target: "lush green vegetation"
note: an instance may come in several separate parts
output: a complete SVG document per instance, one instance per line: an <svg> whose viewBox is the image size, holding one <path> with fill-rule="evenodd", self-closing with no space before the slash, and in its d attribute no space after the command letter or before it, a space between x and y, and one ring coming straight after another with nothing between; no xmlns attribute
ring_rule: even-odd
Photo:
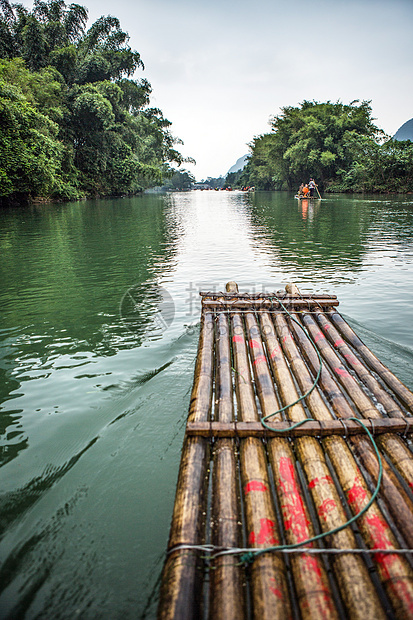
<svg viewBox="0 0 413 620"><path fill-rule="evenodd" d="M225 185L225 178L221 176L219 177L207 177L203 182L207 184L213 189L220 189L224 187Z"/></svg>
<svg viewBox="0 0 413 620"><path fill-rule="evenodd" d="M185 191L190 190L192 186L195 182L195 178L192 173L184 169L180 170L177 170L167 178L162 186L162 190L177 191Z"/></svg>
<svg viewBox="0 0 413 620"><path fill-rule="evenodd" d="M313 176L324 190L338 192L404 192L413 191L413 142L397 142L388 137L372 121L370 101L354 101L347 105L340 103L322 103L305 101L298 107L284 107L280 115L271 119L272 132L256 137L250 145L251 156L242 174L234 181L239 186L253 185L260 189L269 190L285 188L295 190L302 182L306 182Z"/></svg>
<svg viewBox="0 0 413 620"><path fill-rule="evenodd" d="M87 30L87 9L77 4L66 5L64 0L35 0L32 12L20 4L10 4L8 0L0 0L0 204L19 202L37 196L65 199L73 199L83 196L100 196L132 193L152 185L161 184L163 178L173 174L172 164L182 165L183 158L175 148L177 141L170 132L170 124L159 109L149 107L151 87L146 79L133 79L134 72L143 66L139 53L129 48L127 32L122 31L119 20L111 16L102 16Z"/></svg>

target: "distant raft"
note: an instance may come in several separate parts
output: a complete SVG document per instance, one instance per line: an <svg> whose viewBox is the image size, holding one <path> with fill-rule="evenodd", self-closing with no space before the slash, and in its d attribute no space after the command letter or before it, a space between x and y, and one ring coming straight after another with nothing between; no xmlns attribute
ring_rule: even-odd
<svg viewBox="0 0 413 620"><path fill-rule="evenodd" d="M295 199L302 200L321 200L321 197L317 196L309 196L299 195L295 195Z"/></svg>
<svg viewBox="0 0 413 620"><path fill-rule="evenodd" d="M411 450L413 393L374 356L337 312L338 298L328 295L302 295L294 284L287 291L266 295L239 294L235 283L228 283L226 293L202 293L202 313L199 346L168 547L162 577L158 615L159 619L220 618L224 619L325 618L413 618L413 582L412 559L413 537L413 456Z"/></svg>

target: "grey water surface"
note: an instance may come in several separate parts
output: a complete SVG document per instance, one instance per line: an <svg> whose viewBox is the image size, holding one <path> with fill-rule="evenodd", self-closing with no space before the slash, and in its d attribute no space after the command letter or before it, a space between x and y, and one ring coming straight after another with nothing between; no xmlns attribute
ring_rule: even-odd
<svg viewBox="0 0 413 620"><path fill-rule="evenodd" d="M193 192L52 205L0 211L0 618L26 618L152 618L156 616L157 588L166 548L198 342L200 290L223 290L228 279L237 281L241 291L271 292L283 289L287 282L295 282L303 291L335 293L340 301L340 311L366 343L412 390L413 386L413 196L330 196L324 200L298 203L290 193Z"/></svg>

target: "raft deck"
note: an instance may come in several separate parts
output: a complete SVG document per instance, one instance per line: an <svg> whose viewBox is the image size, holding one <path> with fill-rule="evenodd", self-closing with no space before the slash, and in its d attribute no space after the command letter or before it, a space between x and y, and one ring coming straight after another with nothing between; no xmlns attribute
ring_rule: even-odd
<svg viewBox="0 0 413 620"><path fill-rule="evenodd" d="M269 618L413 618L413 455L411 449L413 394L367 348L337 311L337 297L326 295L301 295L296 287L270 295L239 294L235 283L228 283L226 293L203 293L200 339L166 561L163 569L158 618L209 618Z"/></svg>

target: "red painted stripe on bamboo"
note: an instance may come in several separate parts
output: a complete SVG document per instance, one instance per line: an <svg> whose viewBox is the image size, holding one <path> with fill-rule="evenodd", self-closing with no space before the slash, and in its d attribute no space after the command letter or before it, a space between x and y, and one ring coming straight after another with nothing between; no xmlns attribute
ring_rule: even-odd
<svg viewBox="0 0 413 620"><path fill-rule="evenodd" d="M336 471L343 487L347 492L347 497L354 514L358 513L370 497L363 486L365 482L349 449L341 438L331 437L324 442L333 464L336 462ZM391 561L383 564L386 560L384 555L378 559L374 558L378 568L380 576L395 607L402 618L409 615L411 607L411 595L412 589L411 570L405 559L398 556L391 556ZM304 334L293 322L292 327L296 334L296 340L302 345L300 354L294 340L290 341L285 351L291 366L296 371L295 376L303 392L308 391L312 384L312 379L301 357L302 352L305 352L315 373L318 368L319 362L311 344L305 339ZM342 408L337 410L345 417L353 415L348 403L342 397L327 370L323 370L320 383L329 395L340 395L340 401ZM359 526L369 548L378 548L380 540L376 539L366 520L366 516L377 515L380 519L381 513L375 503L369 510L367 514L359 519ZM331 415L325 403L320 397L317 391L313 391L307 399L307 403L314 416L324 420ZM369 607L365 611L366 618L372 611L371 601L366 593L371 584L370 579L367 588L363 584L363 596L357 606L360 612L367 602ZM285 317L277 316L275 320L279 337L286 324ZM392 548L398 546L387 523L386 532L392 542ZM348 486L346 477L350 471L358 472ZM382 612L374 611L375 618ZM382 569L385 565L388 569L388 574ZM385 489L389 488L386 482ZM349 533L348 530L342 533Z"/></svg>
<svg viewBox="0 0 413 620"><path fill-rule="evenodd" d="M256 357L253 363L255 365L261 363L267 364L267 360L265 356L266 355L260 355Z"/></svg>
<svg viewBox="0 0 413 620"><path fill-rule="evenodd" d="M291 459L287 457L281 457L279 461L279 472L280 478L279 482L284 494L283 497L283 503L281 507L284 517L284 525L285 529L291 531L297 542L301 542L311 537L309 526L310 523L299 488L299 484L294 465Z"/></svg>
<svg viewBox="0 0 413 620"><path fill-rule="evenodd" d="M268 487L266 486L264 482L256 480L250 480L244 487L244 493L246 494L252 491L256 491L263 492L268 491Z"/></svg>

